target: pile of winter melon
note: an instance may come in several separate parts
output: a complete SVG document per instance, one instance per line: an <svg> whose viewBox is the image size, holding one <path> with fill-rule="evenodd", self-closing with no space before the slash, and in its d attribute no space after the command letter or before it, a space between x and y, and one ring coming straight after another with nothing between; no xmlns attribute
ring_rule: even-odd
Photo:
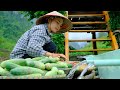
<svg viewBox="0 0 120 90"><path fill-rule="evenodd" d="M39 79L39 78L41 79L47 77L54 77L58 78L56 77L59 76L65 77L66 75L65 71L61 69L64 68L71 68L74 66L71 64L67 63L60 60L60 58L55 57L57 58L42 56L41 57L37 57L30 59L32 58L20 59L12 59L6 60L0 63L0 79L3 78L1 79L6 79L8 78L13 79L11 78L15 79L13 78L18 79Z"/></svg>

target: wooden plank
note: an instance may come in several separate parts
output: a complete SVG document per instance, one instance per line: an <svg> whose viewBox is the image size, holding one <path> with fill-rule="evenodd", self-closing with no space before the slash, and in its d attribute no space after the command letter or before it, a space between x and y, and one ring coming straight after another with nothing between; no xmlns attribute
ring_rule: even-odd
<svg viewBox="0 0 120 90"><path fill-rule="evenodd" d="M110 26L108 22L109 22L110 17L109 16L108 11L102 11L105 16L105 22L107 22L106 25L107 23L107 27L105 27L109 30L110 30Z"/></svg>
<svg viewBox="0 0 120 90"><path fill-rule="evenodd" d="M119 49L119 47L115 36L114 35L112 36L114 48L115 50L118 49Z"/></svg>
<svg viewBox="0 0 120 90"><path fill-rule="evenodd" d="M105 16L105 21L108 22L110 18L108 12L109 11L103 11L103 13Z"/></svg>
<svg viewBox="0 0 120 90"><path fill-rule="evenodd" d="M113 48L110 48L106 49L97 49L85 50L69 50L69 52L86 52L99 51L108 51L115 50Z"/></svg>
<svg viewBox="0 0 120 90"><path fill-rule="evenodd" d="M68 32L66 32L65 35L65 54L67 58L67 61L69 61L69 45L68 36Z"/></svg>
<svg viewBox="0 0 120 90"><path fill-rule="evenodd" d="M91 39L87 40L69 40L69 42L81 42L90 41L94 41L92 42L97 41L111 41L111 39Z"/></svg>
<svg viewBox="0 0 120 90"><path fill-rule="evenodd" d="M119 47L115 37L116 36L112 34L114 33L110 30L109 32L109 36L111 39L112 40L111 45L114 49L118 49Z"/></svg>
<svg viewBox="0 0 120 90"><path fill-rule="evenodd" d="M80 14L78 15L68 15L68 17L75 17L88 16L104 16L104 14Z"/></svg>
<svg viewBox="0 0 120 90"><path fill-rule="evenodd" d="M85 14L102 14L102 11L69 11L68 13L69 15L73 15L74 13L74 15Z"/></svg>
<svg viewBox="0 0 120 90"><path fill-rule="evenodd" d="M109 32L109 30L69 30L69 32Z"/></svg>
<svg viewBox="0 0 120 90"><path fill-rule="evenodd" d="M75 24L106 24L106 22L101 22L95 21L97 22L72 22L73 26Z"/></svg>
<svg viewBox="0 0 120 90"><path fill-rule="evenodd" d="M68 32L65 32L65 55L67 59L66 61L68 62L69 60L69 46L68 35L69 35ZM68 19L68 11L66 11L66 16Z"/></svg>

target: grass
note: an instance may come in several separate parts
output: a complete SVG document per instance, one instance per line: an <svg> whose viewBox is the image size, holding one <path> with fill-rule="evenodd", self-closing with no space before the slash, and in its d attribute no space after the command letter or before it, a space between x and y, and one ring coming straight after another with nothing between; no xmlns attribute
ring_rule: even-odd
<svg viewBox="0 0 120 90"><path fill-rule="evenodd" d="M16 43L11 40L5 39L2 40L0 40L1 41L0 44L0 61L6 60L10 58L9 57L10 53L13 48L15 44Z"/></svg>

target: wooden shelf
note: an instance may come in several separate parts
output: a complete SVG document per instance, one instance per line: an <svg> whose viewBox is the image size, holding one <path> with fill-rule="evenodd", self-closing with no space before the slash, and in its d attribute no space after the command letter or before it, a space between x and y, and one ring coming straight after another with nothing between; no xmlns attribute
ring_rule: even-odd
<svg viewBox="0 0 120 90"><path fill-rule="evenodd" d="M69 52L87 52L100 51L110 51L115 49L109 48L107 49L98 49L86 50L69 50Z"/></svg>
<svg viewBox="0 0 120 90"><path fill-rule="evenodd" d="M75 24L106 24L106 22L72 22L73 26Z"/></svg>
<svg viewBox="0 0 120 90"><path fill-rule="evenodd" d="M109 30L69 30L69 32L109 32Z"/></svg>
<svg viewBox="0 0 120 90"><path fill-rule="evenodd" d="M91 41L95 42L93 41L111 41L111 39L91 39L89 40L69 40L69 42L82 42Z"/></svg>
<svg viewBox="0 0 120 90"><path fill-rule="evenodd" d="M68 19L70 19L73 25L72 29L65 33L65 54L68 60L69 60L69 52L93 52L94 55L97 55L99 51L110 51L118 49L118 46L115 36L114 36L112 31L110 30L109 25L107 22L109 21L109 16L108 11L68 11L67 14ZM69 42L92 42L92 46L91 49L77 50L70 50L69 47ZM76 32L74 33L81 32L79 33L85 32L90 33L90 31L92 35L91 39L85 40L86 39L82 39L76 38L79 40L69 40L68 35L69 37L69 32ZM97 47L97 41L110 41L111 47L109 48L101 48ZM96 32L107 32L109 38L107 39L102 38L100 39L96 37Z"/></svg>
<svg viewBox="0 0 120 90"><path fill-rule="evenodd" d="M103 12L101 11L68 11L68 15L72 15L75 14L73 15L85 14L103 14Z"/></svg>
<svg viewBox="0 0 120 90"><path fill-rule="evenodd" d="M104 14L81 14L79 15L68 15L68 17L75 17L88 16L104 16Z"/></svg>

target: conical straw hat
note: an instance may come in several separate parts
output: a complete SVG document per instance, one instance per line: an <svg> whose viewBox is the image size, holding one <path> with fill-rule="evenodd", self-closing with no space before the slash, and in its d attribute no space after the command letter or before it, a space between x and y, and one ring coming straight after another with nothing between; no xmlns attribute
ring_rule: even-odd
<svg viewBox="0 0 120 90"><path fill-rule="evenodd" d="M55 16L58 17L56 16L63 18L63 23L60 30L58 31L61 33L63 33L70 30L72 27L72 23L71 22L67 17L56 11L52 11L54 12L51 12L40 17L36 20L36 25L42 24L48 21L46 21L49 17L54 16Z"/></svg>

